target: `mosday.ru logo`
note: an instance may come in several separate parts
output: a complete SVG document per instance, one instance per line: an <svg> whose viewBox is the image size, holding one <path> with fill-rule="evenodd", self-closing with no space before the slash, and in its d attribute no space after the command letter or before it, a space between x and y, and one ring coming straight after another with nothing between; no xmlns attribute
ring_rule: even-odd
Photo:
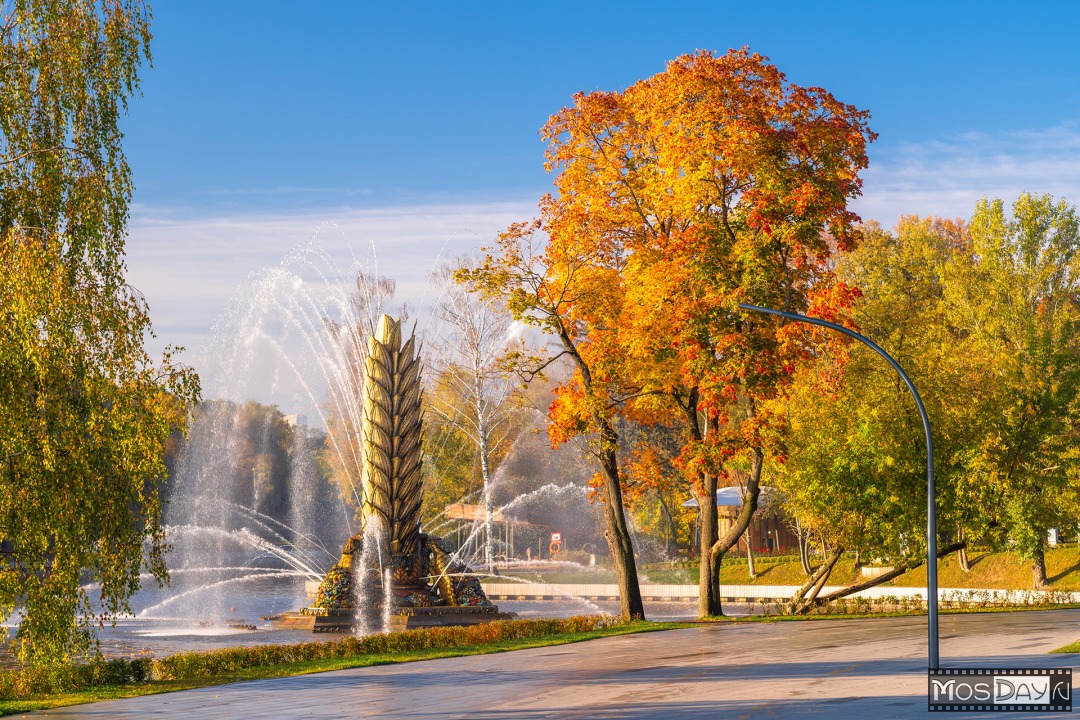
<svg viewBox="0 0 1080 720"><path fill-rule="evenodd" d="M1001 710L1016 712L1072 712L1071 693L1072 671L1068 668L1034 668L1016 669L957 668L929 670L928 698L930 711L968 712L972 711Z"/></svg>

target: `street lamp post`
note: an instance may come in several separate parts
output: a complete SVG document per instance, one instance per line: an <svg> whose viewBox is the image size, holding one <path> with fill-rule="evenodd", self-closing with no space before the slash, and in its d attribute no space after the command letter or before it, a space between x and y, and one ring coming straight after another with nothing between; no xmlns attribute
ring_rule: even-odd
<svg viewBox="0 0 1080 720"><path fill-rule="evenodd" d="M864 336L840 325L812 317L741 303L739 307L745 310L777 315L796 321L829 328L838 331L863 343L880 355L898 372L914 399L922 421L927 449L927 577L928 631L928 662L930 671L939 669L938 634L937 549L935 500L935 486L933 464L933 445L929 419L917 389L901 366L882 348Z"/></svg>

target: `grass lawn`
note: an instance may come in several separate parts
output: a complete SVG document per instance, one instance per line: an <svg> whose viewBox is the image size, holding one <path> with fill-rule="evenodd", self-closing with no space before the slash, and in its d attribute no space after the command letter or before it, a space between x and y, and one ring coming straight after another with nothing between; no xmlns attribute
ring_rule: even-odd
<svg viewBox="0 0 1080 720"><path fill-rule="evenodd" d="M1053 654L1059 654L1080 653L1080 641L1078 641L1057 649L1050 652Z"/></svg>

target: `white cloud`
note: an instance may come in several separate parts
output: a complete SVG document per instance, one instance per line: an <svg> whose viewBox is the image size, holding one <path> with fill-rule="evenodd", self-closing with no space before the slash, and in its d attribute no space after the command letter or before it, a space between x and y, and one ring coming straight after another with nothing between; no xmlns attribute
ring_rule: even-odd
<svg viewBox="0 0 1080 720"><path fill-rule="evenodd" d="M1023 192L1047 193L1080 204L1080 128L1074 122L1039 131L1017 132L1002 134L970 133L950 139L903 146L871 154L871 167L866 171L863 196L855 205L855 210L866 219L875 219L885 226L892 226L900 214L929 215L969 218L977 201L984 196L999 197L1008 202Z"/></svg>
<svg viewBox="0 0 1080 720"><path fill-rule="evenodd" d="M128 281L146 297L157 338L147 344L152 357L160 354L167 344L187 347L180 359L199 370L206 398L258 399L306 416L318 425L328 373L333 373L323 351L307 347L309 342L325 342L321 326L324 317L333 317L343 294L352 288L357 268L396 279L395 307L406 302L413 310L436 301L427 278L438 262L489 244L509 223L533 217L535 205L523 202L449 206L421 206L299 214L190 217L135 207L127 245ZM306 334L290 314L301 315L308 328ZM287 296L306 293L303 302L288 301Z"/></svg>
<svg viewBox="0 0 1080 720"><path fill-rule="evenodd" d="M481 205L396 207L368 210L348 210L301 214L257 214L217 217L186 217L136 206L133 210L127 247L128 281L146 296L158 339L150 348L156 353L168 343L196 348L204 341L217 318L249 277L261 270L279 265L293 249L311 241L323 249L343 276L352 274L355 263L398 280L397 300L417 306L427 291L427 277L438 260L478 249L512 222L533 217L535 205L524 202Z"/></svg>
<svg viewBox="0 0 1080 720"><path fill-rule="evenodd" d="M397 279L397 302L405 301L414 308L434 301L427 278L439 259L476 250L512 222L535 216L535 204L526 201L481 204L390 207L378 209L198 217L134 207L128 244L129 281L147 296L158 339L149 345L155 355L167 344L186 345L190 350L185 357L203 373L208 396L220 395L221 373L209 360L228 340L210 331L232 306L233 321L218 323L234 336L244 335L244 320L236 322L237 295L259 274L290 263L286 259L298 246L313 245L325 254L324 270L335 283L350 284L357 266ZM1034 132L994 135L973 133L946 140L883 149L874 155L856 211L891 227L901 213L968 218L979 198L990 195L1009 200L1024 191L1045 192L1080 203L1080 128L1071 124ZM295 411L315 412L287 378L291 371L280 368L265 352L246 367L252 381L228 394L274 401ZM311 277L304 280L310 288L327 282ZM267 327L278 321L260 320Z"/></svg>

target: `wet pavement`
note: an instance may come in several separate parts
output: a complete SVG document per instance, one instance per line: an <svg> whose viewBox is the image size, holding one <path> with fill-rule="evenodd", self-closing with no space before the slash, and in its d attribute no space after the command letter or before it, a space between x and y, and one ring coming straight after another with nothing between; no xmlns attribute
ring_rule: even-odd
<svg viewBox="0 0 1080 720"><path fill-rule="evenodd" d="M113 718L191 718L228 720L258 718L447 718L537 720L544 718L672 718L910 718L928 716L926 692L926 618L889 618L881 619L704 625L690 629L607 638L578 644L259 681L73 707L26 715L74 720ZM954 615L941 617L941 667L1078 667L1079 655L1046 655L1051 650L1080 639L1080 610ZM998 713L963 713L959 717L992 717Z"/></svg>

